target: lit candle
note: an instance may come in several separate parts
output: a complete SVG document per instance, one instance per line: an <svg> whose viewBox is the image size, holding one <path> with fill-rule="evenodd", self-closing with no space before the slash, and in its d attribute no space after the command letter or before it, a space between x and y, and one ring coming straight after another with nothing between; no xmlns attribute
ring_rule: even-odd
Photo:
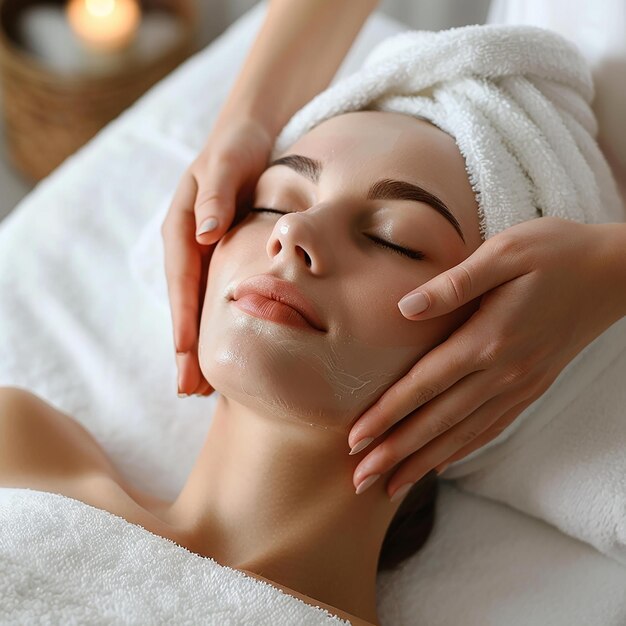
<svg viewBox="0 0 626 626"><path fill-rule="evenodd" d="M97 49L112 51L122 49L131 42L137 32L141 19L141 11L137 0L70 0L67 6L67 13L69 22L76 34L89 45Z"/></svg>
<svg viewBox="0 0 626 626"><path fill-rule="evenodd" d="M19 28L20 39L25 49L36 57L39 62L56 71L67 74L80 74L99 75L118 71L130 62L148 64L181 42L188 35L184 23L179 17L160 10L147 10L141 13L136 35L127 46L117 49L102 49L90 44L70 25L67 7L60 4L43 3L28 6L20 13Z"/></svg>

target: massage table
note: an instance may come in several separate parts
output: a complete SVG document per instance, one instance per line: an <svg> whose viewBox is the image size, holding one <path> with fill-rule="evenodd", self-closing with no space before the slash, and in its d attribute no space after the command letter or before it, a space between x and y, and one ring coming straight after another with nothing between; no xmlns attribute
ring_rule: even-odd
<svg viewBox="0 0 626 626"><path fill-rule="evenodd" d="M145 260L161 252L157 229L181 176L202 147L262 21L267 4L258 3L212 43L168 76L39 184L0 225L0 384L26 388L76 419L92 432L126 480L152 495L173 500L184 483L205 438L217 396L178 398L171 323L162 268ZM114 515L58 494L21 489L0 489L0 623L127 624L340 624L347 623L249 576L192 553ZM435 528L422 550L390 572L378 575L379 618L384 626L626 626L626 564L547 522L504 503L464 491L452 480L441 479ZM407 27L377 12L367 21L336 76L354 71L375 42Z"/></svg>

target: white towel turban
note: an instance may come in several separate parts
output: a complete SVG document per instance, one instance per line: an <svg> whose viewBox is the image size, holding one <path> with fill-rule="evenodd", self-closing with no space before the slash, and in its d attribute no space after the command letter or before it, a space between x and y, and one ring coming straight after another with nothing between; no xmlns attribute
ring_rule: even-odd
<svg viewBox="0 0 626 626"><path fill-rule="evenodd" d="M386 38L371 51L360 70L331 85L299 110L282 129L275 143L272 158L276 158L305 133L328 118L351 111L374 110L403 113L427 120L454 138L462 154L479 209L480 230L483 241L519 222L550 215L587 223L624 222L624 209L609 167L596 142L597 123L590 106L594 93L590 68L574 44L555 32L532 25L470 25L441 31L408 31Z"/></svg>

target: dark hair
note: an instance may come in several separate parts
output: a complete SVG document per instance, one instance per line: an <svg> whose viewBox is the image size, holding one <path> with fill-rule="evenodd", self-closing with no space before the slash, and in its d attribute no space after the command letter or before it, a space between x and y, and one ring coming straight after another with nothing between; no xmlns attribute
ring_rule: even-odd
<svg viewBox="0 0 626 626"><path fill-rule="evenodd" d="M434 525L438 483L437 472L433 469L414 484L402 502L389 526L381 548L378 564L378 571L390 570L414 554L421 548L428 538Z"/></svg>

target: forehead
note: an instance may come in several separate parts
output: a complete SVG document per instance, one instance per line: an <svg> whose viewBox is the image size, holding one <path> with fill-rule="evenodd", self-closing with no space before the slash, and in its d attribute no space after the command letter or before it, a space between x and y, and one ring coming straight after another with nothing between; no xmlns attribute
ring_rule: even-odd
<svg viewBox="0 0 626 626"><path fill-rule="evenodd" d="M419 184L436 194L453 210L463 227L464 232L472 234L467 243L476 247L481 243L478 221L478 209L474 193L469 182L464 159L453 137L427 121L403 114L377 111L359 111L336 116L323 122L301 137L284 154L297 153L322 161L325 165L320 182L326 177L337 177L343 181L351 181L358 185L364 185L375 178L389 177Z"/></svg>
<svg viewBox="0 0 626 626"><path fill-rule="evenodd" d="M436 135L442 134L444 138L449 136L428 121L399 113L376 111L356 111L335 116L320 123L300 138L297 145L301 142L315 141L314 143L333 140L345 147L376 141L383 137L387 138L387 144L396 142L404 138L409 141L413 139L434 140Z"/></svg>
<svg viewBox="0 0 626 626"><path fill-rule="evenodd" d="M400 156L410 156L414 159L420 159L429 155L445 160L457 157L462 159L454 139L428 121L402 114L377 111L359 111L339 115L323 122L301 137L288 151L293 152L295 147L308 148L330 156L355 158L354 152L359 151L363 157L374 155L379 163L381 158L389 157L391 161L398 160Z"/></svg>

